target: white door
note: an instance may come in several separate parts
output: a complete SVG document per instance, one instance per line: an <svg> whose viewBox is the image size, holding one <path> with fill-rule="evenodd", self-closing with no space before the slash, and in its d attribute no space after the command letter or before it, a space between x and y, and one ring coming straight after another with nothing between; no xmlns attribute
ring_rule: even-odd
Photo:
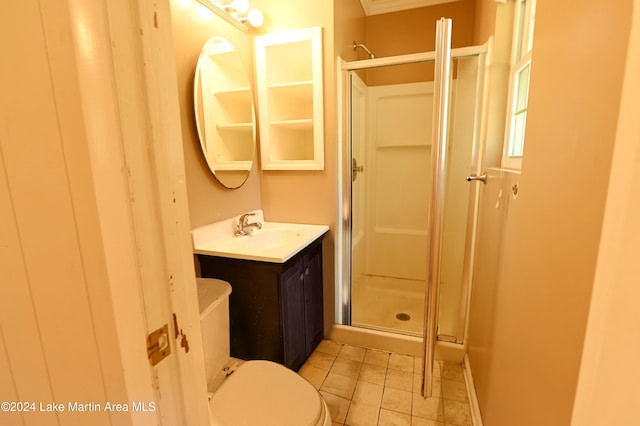
<svg viewBox="0 0 640 426"><path fill-rule="evenodd" d="M127 168L127 182L130 192L131 218L136 240L140 283L145 307L147 333L151 333L167 325L167 340L161 339L161 345L167 343L171 348L171 354L148 369L154 380L161 422L165 425L182 424L204 425L209 423L204 362L193 260L183 156L175 58L172 48L171 15L168 1L137 0L133 7L131 0L110 0L105 7L115 22L110 29L114 46L136 46L137 54L114 48L111 43L104 45L105 52L114 56L114 86L118 88L116 98L119 114L116 120L121 125L122 149ZM141 28L140 32L129 31L132 26Z"/></svg>
<svg viewBox="0 0 640 426"><path fill-rule="evenodd" d="M5 125L0 126L0 269L5 273L0 285L0 401L34 401L36 408L28 413L0 411L0 424L46 424L147 425L208 424L206 390L185 190L175 71L168 1L124 0L40 2L31 0L4 4L0 17L1 47L8 65L0 70L1 110ZM167 323L171 355L152 368L147 359L147 334ZM60 412L41 412L37 403L63 405ZM89 412L72 411L74 402L89 404ZM124 412L107 411L106 401L117 405Z"/></svg>

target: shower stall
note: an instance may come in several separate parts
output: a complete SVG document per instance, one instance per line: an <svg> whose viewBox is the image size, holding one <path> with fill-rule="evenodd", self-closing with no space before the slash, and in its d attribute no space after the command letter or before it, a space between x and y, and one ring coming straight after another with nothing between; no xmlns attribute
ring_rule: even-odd
<svg viewBox="0 0 640 426"><path fill-rule="evenodd" d="M488 46L450 49L450 21L440 20L435 52L339 63L342 104L339 108L341 118L338 131L342 136L339 158L339 191L341 199L337 256L336 323L345 326L341 332L355 332L365 338L368 345L375 345L375 339L394 341L392 351L405 344L405 351L429 357L426 343L431 343L431 360L436 346L442 351L435 357L463 359L473 263L476 217L483 159L481 113L483 109L484 75Z"/></svg>

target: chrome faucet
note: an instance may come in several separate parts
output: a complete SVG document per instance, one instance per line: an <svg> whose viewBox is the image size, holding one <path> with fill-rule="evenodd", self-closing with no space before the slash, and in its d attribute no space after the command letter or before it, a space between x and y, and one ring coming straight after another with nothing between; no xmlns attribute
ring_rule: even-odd
<svg viewBox="0 0 640 426"><path fill-rule="evenodd" d="M240 216L236 229L235 236L241 236L250 235L255 228L260 229L263 227L261 222L248 223L249 217L256 215L255 211L254 213L246 213Z"/></svg>

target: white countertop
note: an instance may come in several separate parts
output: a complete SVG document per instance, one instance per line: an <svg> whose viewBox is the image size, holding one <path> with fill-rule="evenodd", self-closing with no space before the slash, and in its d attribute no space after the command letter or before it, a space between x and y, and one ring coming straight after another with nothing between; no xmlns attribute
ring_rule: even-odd
<svg viewBox="0 0 640 426"><path fill-rule="evenodd" d="M306 247L329 230L327 225L306 224L275 222L265 222L262 210L255 210L255 215L250 217L249 223L262 222L262 229L255 229L250 235L240 236L234 236L239 216L197 228L192 231L194 253L213 256L278 263L284 263Z"/></svg>

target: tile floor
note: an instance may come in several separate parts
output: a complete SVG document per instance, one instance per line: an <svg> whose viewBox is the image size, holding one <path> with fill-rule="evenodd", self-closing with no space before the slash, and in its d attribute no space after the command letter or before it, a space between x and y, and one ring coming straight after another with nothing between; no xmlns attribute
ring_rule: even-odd
<svg viewBox="0 0 640 426"><path fill-rule="evenodd" d="M425 400L420 394L422 358L396 354L378 350L341 344L324 339L298 372L319 390L329 407L334 425L365 426L442 426L447 425L472 426L472 422L462 368L460 365L438 362L434 363L434 396Z"/></svg>

